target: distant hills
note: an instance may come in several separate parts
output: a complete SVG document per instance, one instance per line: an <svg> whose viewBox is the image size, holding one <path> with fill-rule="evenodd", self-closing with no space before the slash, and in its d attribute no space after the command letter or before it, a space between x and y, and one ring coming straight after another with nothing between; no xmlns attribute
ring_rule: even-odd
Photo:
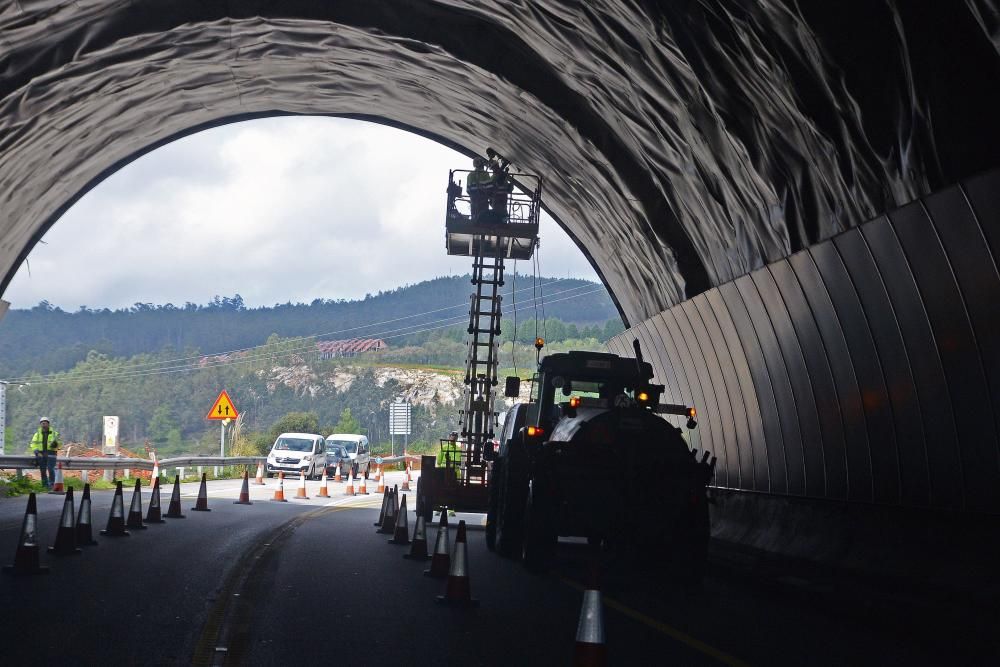
<svg viewBox="0 0 1000 667"><path fill-rule="evenodd" d="M217 297L207 305L188 303L181 306L138 303L127 309L88 309L68 313L44 301L31 309L12 309L0 323L0 377L15 377L32 371L46 373L70 369L94 350L112 357L126 357L167 348L211 354L263 344L271 334L287 337L323 334L322 339L383 338L393 347L421 343L444 327L466 324L471 288L470 275L438 278L370 295L355 301L318 299L308 304L279 304L269 307L246 308L241 296ZM619 314L605 289L597 283L575 279L517 277L515 294L511 295L514 282L510 276L502 289L504 318L512 318L516 307L518 322L534 318L536 302L539 317L554 318L581 326L603 326L609 320L617 320Z"/></svg>

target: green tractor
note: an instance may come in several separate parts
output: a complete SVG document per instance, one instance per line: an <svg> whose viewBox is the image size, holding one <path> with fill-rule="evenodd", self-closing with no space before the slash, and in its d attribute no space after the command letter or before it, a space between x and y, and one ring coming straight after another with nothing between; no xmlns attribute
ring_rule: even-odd
<svg viewBox="0 0 1000 667"><path fill-rule="evenodd" d="M664 387L652 384L652 366L643 360L637 343L635 360L605 353L573 352L548 355L540 361L532 386L531 402L517 404L508 412L494 458L489 493L486 535L488 546L504 556L522 558L526 567L537 572L549 568L559 537L584 537L592 544L619 553L639 550L681 563L689 575L701 580L707 555L709 524L707 488L714 471L715 459L706 452L699 460L678 429L659 414L687 415L687 428L696 428L694 407L658 404ZM650 471L657 483L653 486L633 477L638 470ZM506 395L518 395L516 378L509 378Z"/></svg>

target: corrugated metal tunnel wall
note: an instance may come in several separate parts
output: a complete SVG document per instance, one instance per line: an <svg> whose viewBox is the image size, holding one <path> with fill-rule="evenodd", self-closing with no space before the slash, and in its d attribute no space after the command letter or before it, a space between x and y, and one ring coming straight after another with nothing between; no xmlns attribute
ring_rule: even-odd
<svg viewBox="0 0 1000 667"><path fill-rule="evenodd" d="M700 426L690 434L692 446L711 450L718 458L715 486L771 494L904 506L1000 512L1000 276L1000 172L991 172L917 201L688 300L637 325L608 344L614 353L632 355L632 340L637 337L666 389L664 400L697 406Z"/></svg>

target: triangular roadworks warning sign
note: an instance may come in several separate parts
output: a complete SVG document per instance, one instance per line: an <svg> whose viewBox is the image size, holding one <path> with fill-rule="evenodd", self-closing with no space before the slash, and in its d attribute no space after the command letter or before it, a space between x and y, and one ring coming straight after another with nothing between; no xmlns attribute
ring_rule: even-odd
<svg viewBox="0 0 1000 667"><path fill-rule="evenodd" d="M207 419L213 420L236 419L239 414L225 390L223 390L218 397L207 415Z"/></svg>

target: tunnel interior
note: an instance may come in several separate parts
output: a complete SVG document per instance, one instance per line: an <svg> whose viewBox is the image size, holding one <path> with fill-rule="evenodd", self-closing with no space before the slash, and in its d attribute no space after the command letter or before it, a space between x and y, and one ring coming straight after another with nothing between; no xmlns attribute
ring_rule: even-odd
<svg viewBox="0 0 1000 667"><path fill-rule="evenodd" d="M4 289L32 248L64 211L105 177L137 157L180 136L234 120L284 114L334 115L373 120L416 132L473 156L491 145L527 172L543 174L546 207L593 262L631 328L612 347L625 355L638 337L673 399L695 404L704 417L692 441L721 458L714 483L720 490L853 504L994 514L1000 511L1000 355L994 304L1000 294L997 190L1000 9L992 0L941 3L853 0L837 4L727 0L520 3L462 0L412 2L58 2L10 2L0 12L0 267Z"/></svg>

